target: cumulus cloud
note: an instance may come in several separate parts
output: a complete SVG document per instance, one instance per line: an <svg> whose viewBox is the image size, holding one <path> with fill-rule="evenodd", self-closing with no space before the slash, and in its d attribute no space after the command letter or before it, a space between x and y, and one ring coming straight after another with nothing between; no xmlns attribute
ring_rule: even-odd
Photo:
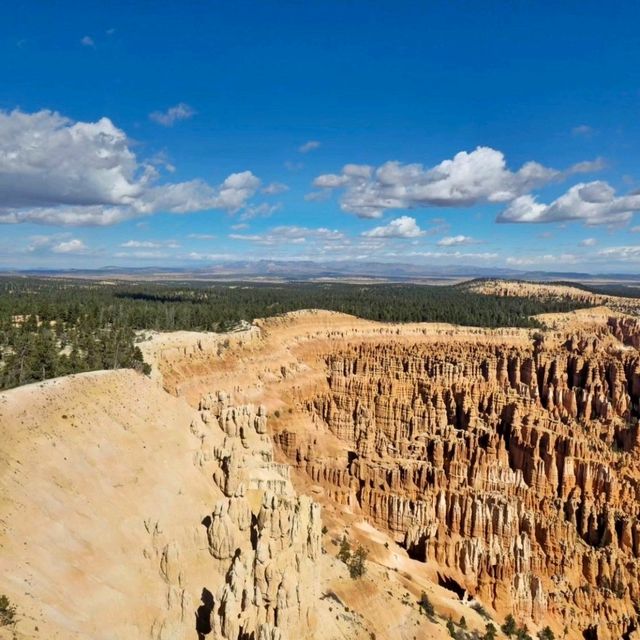
<svg viewBox="0 0 640 640"><path fill-rule="evenodd" d="M257 218L268 218L282 207L281 203L270 204L266 203L262 203L246 207L240 217L242 221L251 220Z"/></svg>
<svg viewBox="0 0 640 640"><path fill-rule="evenodd" d="M305 154L311 151L315 150L321 146L321 142L314 140L310 140L300 146L298 149L299 152Z"/></svg>
<svg viewBox="0 0 640 640"><path fill-rule="evenodd" d="M83 46L90 47L95 47L95 43L92 37L85 35L80 41Z"/></svg>
<svg viewBox="0 0 640 640"><path fill-rule="evenodd" d="M58 234L54 236L40 235L34 235L29 238L29 244L27 247L27 252L38 252L44 249L49 249L54 243L57 239L62 238L69 237L68 234Z"/></svg>
<svg viewBox="0 0 640 640"><path fill-rule="evenodd" d="M597 251L597 257L600 259L604 259L608 261L613 260L624 262L640 262L640 245L636 245L634 246L625 246L611 247Z"/></svg>
<svg viewBox="0 0 640 640"><path fill-rule="evenodd" d="M104 226L162 211L173 213L186 213L209 209L216 209L234 212L242 209L259 188L260 180L249 171L232 174L215 188L202 180L160 184L158 171L152 163L138 160L125 133L106 118L93 122L75 122L57 113L46 110L30 114L15 110L11 112L0 111L0 223L29 223L76 226Z"/></svg>
<svg viewBox="0 0 640 640"><path fill-rule="evenodd" d="M437 245L442 246L450 246L463 245L476 244L478 241L473 238L469 236L461 235L456 235L454 236L448 236L443 238L437 242Z"/></svg>
<svg viewBox="0 0 640 640"><path fill-rule="evenodd" d="M59 243L54 245L51 249L53 253L66 254L75 254L84 253L88 251L87 245L80 239L75 238L67 241L63 241Z"/></svg>
<svg viewBox="0 0 640 640"><path fill-rule="evenodd" d="M589 247L594 246L597 244L597 240L594 238L587 238L580 241L579 246L585 247Z"/></svg>
<svg viewBox="0 0 640 640"><path fill-rule="evenodd" d="M386 226L379 226L363 233L362 236L373 238L417 238L426 234L418 225L414 217L402 216L391 221Z"/></svg>
<svg viewBox="0 0 640 640"><path fill-rule="evenodd" d="M549 168L535 162L528 162L515 172L508 169L503 153L488 147L479 147L471 152L463 151L431 168L426 168L419 164L405 164L395 161L388 162L377 168L366 165L346 165L340 174L326 174L318 176L314 181L314 187L322 189L342 189L341 208L364 218L380 218L385 210L427 207L466 207L485 202L508 202L548 183L560 180L572 174L597 170L603 165L600 160L576 165L564 171Z"/></svg>
<svg viewBox="0 0 640 640"><path fill-rule="evenodd" d="M195 115L195 110L186 103L181 102L165 111L155 111L149 114L149 118L156 123L166 127L171 127L177 121L189 119Z"/></svg>
<svg viewBox="0 0 640 640"><path fill-rule="evenodd" d="M68 233L59 233L50 235L35 235L29 237L29 243L26 250L30 253L43 254L49 253L64 254L86 254L89 250L89 248L82 239L74 238Z"/></svg>
<svg viewBox="0 0 640 640"><path fill-rule="evenodd" d="M510 223L542 223L568 221L581 221L588 225L617 224L628 222L635 211L640 211L640 195L616 196L614 190L608 183L601 181L575 184L564 194L550 204L539 203L534 196L524 195L517 198L496 218L497 222Z"/></svg>
<svg viewBox="0 0 640 640"><path fill-rule="evenodd" d="M289 190L289 187L285 183L274 182L267 185L261 190L263 194L270 195L277 195L285 192Z"/></svg>

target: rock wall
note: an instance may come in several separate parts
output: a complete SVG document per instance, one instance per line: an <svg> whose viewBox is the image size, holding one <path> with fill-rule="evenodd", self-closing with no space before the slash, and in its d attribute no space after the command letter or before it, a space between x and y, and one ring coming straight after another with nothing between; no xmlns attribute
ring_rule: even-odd
<svg viewBox="0 0 640 640"><path fill-rule="evenodd" d="M315 627L314 608L319 597L319 579L316 563L321 552L321 523L319 506L305 496L297 497L290 482L288 466L274 461L272 440L266 435L267 421L264 408L247 405L235 406L225 392L207 395L200 402L199 417L191 423L191 433L201 443L193 458L194 464L210 474L220 497L214 502L212 510L202 521L206 534L209 562L203 561L207 581L196 616L196 627L200 638L283 640L313 636ZM159 555L161 572L167 583L167 597L172 613L166 618L156 621L152 633L154 640L174 639L183 624L189 600L180 569L182 563L179 546L170 541Z"/></svg>
<svg viewBox="0 0 640 640"><path fill-rule="evenodd" d="M274 435L282 452L315 483L323 486L330 499L362 513L373 525L391 532L413 557L437 564L444 576L500 612L514 611L519 618L539 621L551 616L572 628L595 629L599 638L621 638L635 629L637 616L633 605L640 599L640 479L638 414L640 397L640 359L636 350L611 341L612 337L636 348L640 341L638 322L615 320L598 330L547 341L538 335L529 347L448 341L427 344L399 342L341 344L324 355L327 386L297 398L300 407L311 416L319 430L306 435L284 428ZM328 457L323 450L323 430L344 444L344 455Z"/></svg>

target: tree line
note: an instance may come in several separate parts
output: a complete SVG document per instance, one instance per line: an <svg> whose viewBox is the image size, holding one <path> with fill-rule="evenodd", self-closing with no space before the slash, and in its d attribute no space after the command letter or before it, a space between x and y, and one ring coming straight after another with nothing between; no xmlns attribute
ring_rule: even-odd
<svg viewBox="0 0 640 640"><path fill-rule="evenodd" d="M139 330L172 331L178 330L225 331L244 321L310 308L338 311L373 320L388 322L437 322L486 327L536 327L540 324L530 316L540 313L569 311L585 305L570 299L538 300L522 297L489 296L470 292L459 286L435 286L411 284L288 283L276 284L238 282L232 283L170 282L104 282L70 279L0 277L0 388L4 389L76 372L127 367L148 371L136 342Z"/></svg>

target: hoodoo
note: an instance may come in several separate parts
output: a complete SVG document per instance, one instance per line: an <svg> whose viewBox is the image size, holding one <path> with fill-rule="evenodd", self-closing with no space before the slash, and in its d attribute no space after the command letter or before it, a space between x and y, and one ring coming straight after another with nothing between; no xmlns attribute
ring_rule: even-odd
<svg viewBox="0 0 640 640"><path fill-rule="evenodd" d="M25 614L19 637L38 637L35 627L55 638L176 638L273 639L352 637L446 637L449 616L480 632L489 617L498 625L509 615L534 630L549 626L560 637L634 638L640 584L638 511L640 366L638 321L599 308L547 318L555 330L479 329L424 324L378 324L335 313L309 311L261 321L236 334L159 333L140 346L154 373L151 379L132 372L85 374L6 392L2 398L2 422L10 427L2 448L7 471L3 475L3 573L12 576L6 590ZM339 542L365 549L365 578L354 580L338 557ZM99 549L92 540L98 527L114 528L108 547ZM116 617L99 609L111 592L123 603ZM55 506L79 494L85 495L61 521ZM56 562L45 569L46 549L60 546ZM427 597L436 613L422 616L419 597ZM37 417L44 410L56 420L44 427ZM28 459L39 460L41 472L25 465ZM58 587L61 576L75 575Z"/></svg>

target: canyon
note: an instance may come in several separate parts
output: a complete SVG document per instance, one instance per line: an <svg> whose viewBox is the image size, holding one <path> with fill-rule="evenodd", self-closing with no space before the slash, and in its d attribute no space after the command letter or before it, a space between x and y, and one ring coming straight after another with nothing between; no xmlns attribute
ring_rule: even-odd
<svg viewBox="0 0 640 640"><path fill-rule="evenodd" d="M270 640L301 638L448 638L445 621L464 618L468 632L483 633L488 616L498 626L509 613L534 633L548 624L559 638L639 638L637 605L640 595L640 426L640 321L608 305L543 317L544 330L488 329L431 324L381 324L326 311L304 311L255 322L248 328L226 334L177 333L147 335L139 345L152 368L151 377L124 370L76 375L0 393L1 444L0 573L6 577L2 588L21 612L17 638L210 638ZM336 556L341 538L368 549L365 577L355 581ZM424 592L434 605L435 616L423 616L417 602Z"/></svg>

